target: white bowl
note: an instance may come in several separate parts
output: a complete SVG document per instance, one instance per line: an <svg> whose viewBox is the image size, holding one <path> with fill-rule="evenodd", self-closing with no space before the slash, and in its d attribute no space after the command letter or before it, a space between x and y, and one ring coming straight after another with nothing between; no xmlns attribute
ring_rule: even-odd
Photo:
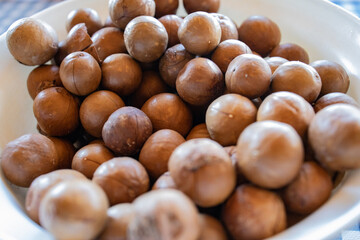
<svg viewBox="0 0 360 240"><path fill-rule="evenodd" d="M353 15L326 1L316 0L222 0L220 12L229 16L239 24L250 15L264 15L275 21L279 26L282 32L282 42L294 42L304 47L309 52L311 60L325 59L336 61L345 67L351 79L349 94L360 103L360 21ZM26 133L35 132L36 123L32 110L32 101L27 92L26 83L27 75L33 68L21 65L12 58L7 49L5 39L5 33L0 38L0 152L6 143ZM360 170L349 172L339 188L334 193L329 201L314 213L296 225L270 239L333 239L338 236L343 229L359 222L360 212ZM53 239L50 235L40 227L29 219L24 212L24 198L26 190L15 186L6 181L0 172L0 239ZM64 21L58 19L64 19L71 10L82 7L90 7L96 9L104 20L108 13L108 0L68 0L39 13L34 16L47 22L57 30L60 40L66 36Z"/></svg>

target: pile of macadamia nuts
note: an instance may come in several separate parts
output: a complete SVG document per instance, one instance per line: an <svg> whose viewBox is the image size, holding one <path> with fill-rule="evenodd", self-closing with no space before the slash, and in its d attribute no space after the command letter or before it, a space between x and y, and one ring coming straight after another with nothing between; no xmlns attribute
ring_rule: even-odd
<svg viewBox="0 0 360 240"><path fill-rule="evenodd" d="M182 17L175 15L180 3L176 0L109 0L109 16L104 24L95 10L87 8L71 10L65 24L69 36L59 42L55 32L47 23L31 18L20 19L11 26L6 37L9 50L16 60L25 65L36 66L27 78L27 87L33 101L33 110L39 133L25 135L8 143L2 152L1 167L6 180L18 186L28 188L25 209L29 217L59 239L102 239L157 240L262 239L275 235L316 210L329 198L338 178L347 170L360 167L360 105L346 93L349 87L349 78L344 68L333 61L321 60L310 63L307 51L296 43L281 43L281 33L277 24L265 16L250 16L238 26L229 17L218 13L220 0L183 0L184 6L189 15Z"/></svg>

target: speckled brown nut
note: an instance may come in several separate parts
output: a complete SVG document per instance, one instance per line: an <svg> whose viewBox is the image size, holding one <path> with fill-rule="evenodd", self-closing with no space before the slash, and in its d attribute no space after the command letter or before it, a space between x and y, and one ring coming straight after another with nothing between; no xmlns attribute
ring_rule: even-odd
<svg viewBox="0 0 360 240"><path fill-rule="evenodd" d="M210 105L206 113L206 125L211 138L219 143L224 146L235 145L241 133L245 128L256 120L256 116L257 110L253 103L247 98L237 94L226 94L213 101Z"/></svg>
<svg viewBox="0 0 360 240"><path fill-rule="evenodd" d="M329 93L336 92L346 93L348 90L350 84L350 80L348 75L345 69L339 64L338 63L326 60L319 60L310 64L318 73L320 76L322 82L322 86L320 94L320 96L322 96Z"/></svg>
<svg viewBox="0 0 360 240"><path fill-rule="evenodd" d="M305 99L295 93L285 92L277 92L270 95L265 98L258 111L257 116L257 121L272 120L281 122L286 123L292 126L302 138L305 138L307 131L309 125L315 115L315 113L312 107Z"/></svg>
<svg viewBox="0 0 360 240"><path fill-rule="evenodd" d="M146 16L139 16L129 22L125 29L124 34L124 39L126 48L128 52L132 57L141 62L149 63L155 61L161 57L165 51L167 47L168 43L168 35L166 29L162 23L154 17Z"/></svg>
<svg viewBox="0 0 360 240"><path fill-rule="evenodd" d="M131 222L128 229L128 240L150 240L161 239L184 240L197 240L201 230L201 226L198 216L198 212L194 203L184 194L179 191L171 189L159 189L144 194L135 200L133 204L135 209L135 217Z"/></svg>
<svg viewBox="0 0 360 240"><path fill-rule="evenodd" d="M194 12L201 11L212 13L216 13L219 9L220 5L220 0L200 0L196 1L188 0L183 0L184 7L187 13L189 14Z"/></svg>
<svg viewBox="0 0 360 240"><path fill-rule="evenodd" d="M152 123L154 130L155 131L163 129L170 129L178 132L184 136L188 133L192 126L192 116L191 112L187 106L177 95L169 93L162 93L156 95L147 100L141 109L150 119Z"/></svg>
<svg viewBox="0 0 360 240"><path fill-rule="evenodd" d="M87 31L87 29L84 23L79 23L72 28L68 34L65 40L64 40L59 43L59 47L58 51L55 56L54 59L57 65L60 65L64 58L71 53L78 51L82 51L88 48L92 43L91 37L90 36Z"/></svg>
<svg viewBox="0 0 360 240"><path fill-rule="evenodd" d="M166 172L163 174L157 179L152 188L152 190L163 189L169 189L169 188L173 189L177 189L176 185L172 177L171 176L170 172Z"/></svg>
<svg viewBox="0 0 360 240"><path fill-rule="evenodd" d="M76 151L72 143L64 138L50 137L49 138L54 144L58 157L58 158L59 169L67 169L71 168L71 163Z"/></svg>
<svg viewBox="0 0 360 240"><path fill-rule="evenodd" d="M220 42L221 36L221 28L219 22L213 16L208 13L204 12L195 12L186 16L184 20L180 26L178 32L178 36L180 41L184 46L188 52L197 55L205 55L211 53L217 46Z"/></svg>
<svg viewBox="0 0 360 240"><path fill-rule="evenodd" d="M350 96L343 93L337 92L333 92L335 93L330 93L323 96L317 100L314 106L314 109L316 113L320 111L322 109L328 106L339 103L349 104L354 106L355 107L360 108L360 105L351 97Z"/></svg>
<svg viewBox="0 0 360 240"><path fill-rule="evenodd" d="M211 13L211 15L215 17L219 23L220 24L222 35L221 33L221 38L220 42L222 42L228 39L238 39L238 34L237 27L233 21L228 17L222 14L216 13Z"/></svg>
<svg viewBox="0 0 360 240"><path fill-rule="evenodd" d="M197 239L200 240L228 240L227 235L223 226L220 222L220 221L210 215L200 214L200 220L202 227L201 233L199 238Z"/></svg>
<svg viewBox="0 0 360 240"><path fill-rule="evenodd" d="M155 0L155 6L156 4L155 12L155 16L156 18L160 18L163 16L172 14L176 14L177 10L179 6L179 0Z"/></svg>
<svg viewBox="0 0 360 240"><path fill-rule="evenodd" d="M149 187L149 177L144 167L136 160L132 158L126 157L121 157L117 158L114 158L104 163L96 170L94 174L93 181L101 187L102 187L106 194L109 200L111 206L120 203L132 202L136 198L147 191Z"/></svg>
<svg viewBox="0 0 360 240"><path fill-rule="evenodd" d="M27 192L25 200L25 208L26 212L31 219L37 223L39 223L39 211L40 203L49 189L50 189L57 184L63 181L71 181L75 179L86 179L84 175L74 170L66 169L62 169L60 170L56 170L46 174L41 175L34 180L31 184Z"/></svg>
<svg viewBox="0 0 360 240"><path fill-rule="evenodd" d="M94 46L96 50L100 60L100 62L104 62L105 58L113 54L118 53L126 53L126 49L124 40L124 36L123 32L119 29L115 27L107 27L101 29L93 34L91 38L93 42L91 46Z"/></svg>
<svg viewBox="0 0 360 240"><path fill-rule="evenodd" d="M113 23L114 24L121 29L124 30L128 23L133 19L139 16L144 15L153 17L155 14L155 4L154 0L109 0L109 13Z"/></svg>
<svg viewBox="0 0 360 240"><path fill-rule="evenodd" d="M118 204L111 207L107 210L107 223L103 232L98 237L99 240L124 240L128 239L127 236L127 229L135 214L135 212L132 204L126 203L121 203L123 204Z"/></svg>
<svg viewBox="0 0 360 240"><path fill-rule="evenodd" d="M223 73L226 73L226 71L231 61L236 57L242 54L248 53L248 54L252 53L249 47L244 43L238 40L230 39L224 41L220 43L213 53L211 57L211 60L215 63L216 63Z"/></svg>
<svg viewBox="0 0 360 240"><path fill-rule="evenodd" d="M149 174L153 179L157 179L159 177L164 173L168 171L168 161L172 153L176 147L185 142L184 137L177 132L173 130L168 129L164 129L158 131L151 135L145 143L140 152L139 158L139 162L143 165Z"/></svg>
<svg viewBox="0 0 360 240"><path fill-rule="evenodd" d="M327 201L331 194L333 186L330 175L321 167L317 163L313 162L305 162L302 166L299 174L294 181L287 186L284 190L282 195L287 209L292 212L300 214L310 214L318 208Z"/></svg>
<svg viewBox="0 0 360 240"><path fill-rule="evenodd" d="M274 57L276 56L284 58L290 61L299 61L304 63L309 64L309 56L305 49L298 45L293 43L284 43L279 45L272 50L270 54L270 57Z"/></svg>
<svg viewBox="0 0 360 240"><path fill-rule="evenodd" d="M114 154L106 147L102 144L98 144L96 143L94 144L90 144L83 147L77 151L73 158L72 164L71 168L80 172L86 176L87 178L92 179L94 173L99 166L103 163L113 158L114 158Z"/></svg>
<svg viewBox="0 0 360 240"><path fill-rule="evenodd" d="M218 143L209 139L192 139L182 144L175 149L170 158L168 168L169 166L169 171L178 189L186 194L198 205L202 207L210 207L215 206L223 202L230 195L234 188L236 183L236 178L235 169L228 154L225 151Z"/></svg>
<svg viewBox="0 0 360 240"><path fill-rule="evenodd" d="M180 41L178 35L178 29L181 24L183 21L183 19L176 15L172 14L170 15L165 15L158 19L164 26L168 34L168 48L180 43Z"/></svg>
<svg viewBox="0 0 360 240"><path fill-rule="evenodd" d="M142 71L139 65L132 57L127 54L121 53L111 55L105 59L101 67L102 71L103 78L101 84L103 88L107 89L116 93L122 97L127 96L134 92L139 86L141 82L142 76Z"/></svg>
<svg viewBox="0 0 360 240"><path fill-rule="evenodd" d="M278 67L284 63L288 62L288 60L284 58L280 57L270 57L267 59L266 60L269 65L271 69L272 73L274 73L274 72Z"/></svg>
<svg viewBox="0 0 360 240"><path fill-rule="evenodd" d="M74 26L80 23L84 23L87 28L89 35L92 35L97 31L103 27L102 21L101 20L98 14L94 9L88 8L81 8L73 10L67 15L66 24L66 30L69 32L73 26Z"/></svg>
<svg viewBox="0 0 360 240"><path fill-rule="evenodd" d="M247 239L259 240L270 237L286 229L286 214L283 201L274 193L254 186L245 184L238 187L225 204L222 214L222 219L227 229L234 240Z"/></svg>
<svg viewBox="0 0 360 240"><path fill-rule="evenodd" d="M239 39L248 45L251 49L259 54L263 57L267 56L280 42L281 38L281 33L279 28L277 24L270 19L264 16L251 16L242 23L238 29Z"/></svg>
<svg viewBox="0 0 360 240"><path fill-rule="evenodd" d="M23 64L32 66L44 64L45 63L54 57L58 49L58 42L57 35L54 29L49 25L41 20L29 18L24 18L16 21L10 26L6 34L6 38L7 46L10 52L14 58L18 61Z"/></svg>
<svg viewBox="0 0 360 240"><path fill-rule="evenodd" d="M43 227L57 239L94 239L102 230L106 224L107 216L106 212L109 206L108 201L105 194L100 187L88 180L77 179L70 181L64 181L51 188L46 194L41 202L39 213L40 222Z"/></svg>
<svg viewBox="0 0 360 240"><path fill-rule="evenodd" d="M243 54L233 59L229 65L225 75L226 89L231 93L237 93L252 99L259 97L266 93L269 89L271 76L271 70L269 66L266 61L262 58L253 54Z"/></svg>
<svg viewBox="0 0 360 240"><path fill-rule="evenodd" d="M196 106L200 106L208 104L222 94L224 90L224 78L222 73L218 66L213 62L206 58L199 58L201 57L190 60L179 73L176 82L176 89L179 95L184 101L188 103Z"/></svg>
<svg viewBox="0 0 360 240"><path fill-rule="evenodd" d="M194 58L194 55L193 55L186 51L185 47L181 44L178 44L170 48L169 47L161 58L159 64L159 72L162 78L166 84L173 88L177 87L176 86L176 79L178 75L178 74L181 70L190 60Z"/></svg>
<svg viewBox="0 0 360 240"><path fill-rule="evenodd" d="M141 148L145 142L152 133L153 129L151 121L147 115L142 111L136 108L132 107L123 107L114 112L110 116L104 125L102 132L102 136L106 146L117 154L125 156L133 155L139 152Z"/></svg>
<svg viewBox="0 0 360 240"><path fill-rule="evenodd" d="M59 72L61 80L65 88L70 92L76 95L83 96L87 95L96 90L100 84L101 78L101 69L97 61L89 54L85 52L75 52L68 55L61 63Z"/></svg>
<svg viewBox="0 0 360 240"><path fill-rule="evenodd" d="M332 170L339 171L357 168L360 166L360 148L358 147L360 143L360 110L353 106L346 104L337 104L326 107L317 113L310 125L308 134L309 136L309 141L318 161L324 166Z"/></svg>
<svg viewBox="0 0 360 240"><path fill-rule="evenodd" d="M319 75L314 68L309 65L303 63L298 61L291 61L281 65L277 69L273 74L271 78L271 89L273 92L284 91L288 91L293 92L301 96L306 99L309 103L313 103L318 97L320 93L322 84L321 80Z"/></svg>
<svg viewBox="0 0 360 240"><path fill-rule="evenodd" d="M129 98L130 105L139 108L141 108L146 101L153 96L158 94L167 92L168 91L168 87L167 86L161 78L158 72L154 71L144 71L142 75L142 80L140 85L137 89Z"/></svg>
<svg viewBox="0 0 360 240"><path fill-rule="evenodd" d="M79 114L81 123L86 132L90 134L95 137L101 137L102 133L102 129L109 116L115 111L120 108L125 106L124 102L118 95L113 92L105 90L101 90L93 93L85 98L81 105Z"/></svg>
<svg viewBox="0 0 360 240"><path fill-rule="evenodd" d="M262 121L251 124L243 131L238 140L236 153L238 166L246 178L253 183L261 187L274 189L283 187L290 183L295 178L299 172L304 158L304 152L302 140L294 129L289 125L284 123L272 121Z"/></svg>
<svg viewBox="0 0 360 240"><path fill-rule="evenodd" d="M196 125L192 128L186 138L186 140L189 140L197 138L211 138L209 133L208 131L205 123L204 123Z"/></svg>
<svg viewBox="0 0 360 240"><path fill-rule="evenodd" d="M106 18L104 25L104 28L109 27L116 27L117 29L117 26L113 23L111 18L110 15Z"/></svg>
<svg viewBox="0 0 360 240"><path fill-rule="evenodd" d="M32 181L37 177L55 170L58 168L58 156L53 142L48 138L39 134L26 134L8 143L3 149L1 157L1 166L4 176L12 183L18 186L25 187L29 187Z"/></svg>
<svg viewBox="0 0 360 240"><path fill-rule="evenodd" d="M30 95L32 99L34 99L38 93L47 88L54 87L58 87L62 86L62 83L60 79L59 72L59 67L54 65L41 65L31 71L27 79L27 87L29 94Z"/></svg>
<svg viewBox="0 0 360 240"><path fill-rule="evenodd" d="M33 107L33 111L36 118L41 129L47 134L51 136L64 136L69 134L77 128L79 124L79 106L77 102L73 96L65 89L61 87L54 87L43 90L39 93L34 100Z"/></svg>

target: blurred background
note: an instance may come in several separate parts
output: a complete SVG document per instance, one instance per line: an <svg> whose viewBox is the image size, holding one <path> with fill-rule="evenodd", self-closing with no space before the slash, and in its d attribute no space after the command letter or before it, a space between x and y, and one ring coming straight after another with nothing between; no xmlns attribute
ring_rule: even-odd
<svg viewBox="0 0 360 240"><path fill-rule="evenodd" d="M4 33L13 22L18 19L23 17L27 17L48 7L65 0L0 0L0 34ZM342 7L359 16L360 16L360 0L332 0L330 1Z"/></svg>

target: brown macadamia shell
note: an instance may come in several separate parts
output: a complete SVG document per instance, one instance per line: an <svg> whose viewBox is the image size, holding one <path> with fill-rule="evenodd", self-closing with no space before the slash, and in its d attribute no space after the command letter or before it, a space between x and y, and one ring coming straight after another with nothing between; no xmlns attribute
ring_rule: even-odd
<svg viewBox="0 0 360 240"><path fill-rule="evenodd" d="M101 79L101 69L98 63L93 56L85 52L74 52L65 57L60 66L59 74L62 82L65 88L70 92L74 94L79 96L83 96L87 95L91 93L97 89L100 83Z"/></svg>
<svg viewBox="0 0 360 240"><path fill-rule="evenodd" d="M313 212L328 200L329 196L330 197L333 186L330 175L321 167L317 163L313 162L305 162L302 166L298 176L283 190L282 195L286 208L290 211L295 213L302 214L309 214Z"/></svg>
<svg viewBox="0 0 360 240"><path fill-rule="evenodd" d="M157 179L152 188L152 190L163 189L177 189L176 185L172 177L171 176L170 172L166 172L163 174Z"/></svg>
<svg viewBox="0 0 360 240"><path fill-rule="evenodd" d="M234 240L247 239L251 239L258 240L270 237L286 229L286 214L284 204L280 197L278 197L275 193L247 184L245 184L238 187L225 204L222 213L222 219L225 226Z"/></svg>
<svg viewBox="0 0 360 240"><path fill-rule="evenodd" d="M144 15L153 17L155 14L155 0L109 0L109 12L112 22L118 27L124 31L125 28L131 20L139 16Z"/></svg>
<svg viewBox="0 0 360 240"><path fill-rule="evenodd" d="M190 14L194 12L201 11L212 13L216 13L219 9L220 5L220 0L200 0L196 1L188 0L183 0L184 7L187 13Z"/></svg>
<svg viewBox="0 0 360 240"><path fill-rule="evenodd" d="M155 61L161 57L165 51L167 47L168 43L168 34L166 29L162 23L154 17L146 16L139 16L129 22L125 29L124 34L124 39L126 48L128 52L132 57L141 62L148 63Z"/></svg>
<svg viewBox="0 0 360 240"><path fill-rule="evenodd" d="M175 14L176 14L177 10L179 6L179 0L155 0L155 6L156 4L155 12L155 16L156 18L160 18L166 15Z"/></svg>
<svg viewBox="0 0 360 240"><path fill-rule="evenodd" d="M206 58L198 57L200 58L195 58L189 61L178 74L176 81L176 89L180 97L186 102L192 105L196 106L200 106L208 104L213 100L220 96L223 93L225 85L223 74L219 68L215 63L210 60Z"/></svg>
<svg viewBox="0 0 360 240"><path fill-rule="evenodd" d="M306 50L300 46L296 44L292 43L284 43L277 46L271 51L270 56L270 57L274 57L276 56L284 58L290 61L298 61L302 62L306 64L309 64L309 56Z"/></svg>
<svg viewBox="0 0 360 240"><path fill-rule="evenodd" d="M139 162L143 165L149 174L153 179L157 179L159 177L164 173L168 171L168 162L171 155L175 148L181 144L185 142L184 137L179 133L173 130L168 129L164 129L156 132L149 137L143 146L140 152L139 158Z"/></svg>
<svg viewBox="0 0 360 240"><path fill-rule="evenodd" d="M71 165L73 157L74 156L76 151L72 143L68 140L64 138L50 137L48 138L53 142L57 152L58 158L59 169L67 169L71 168Z"/></svg>
<svg viewBox="0 0 360 240"><path fill-rule="evenodd" d="M330 93L325 95L320 98L315 102L314 109L316 113L320 111L322 109L328 106L339 103L349 104L355 107L360 108L360 107L359 103L355 102L357 101L351 97L350 96L343 93L337 92L333 92L335 93Z"/></svg>
<svg viewBox="0 0 360 240"><path fill-rule="evenodd" d="M106 89L114 92L121 96L121 97L130 95L138 88L141 82L142 76L142 71L139 65L132 57L127 54L123 53L118 53L109 56L105 59L101 66L103 78L102 79L101 86Z"/></svg>
<svg viewBox="0 0 360 240"><path fill-rule="evenodd" d="M186 194L198 205L202 207L210 207L215 206L225 201L225 200L231 193L235 187L236 179L235 169L229 156L219 144L209 139L193 139L188 141L187 141L176 148L170 157L169 162L169 171L178 189Z"/></svg>
<svg viewBox="0 0 360 240"><path fill-rule="evenodd" d="M59 67L54 65L41 65L41 66L34 68L30 73L27 79L27 87L29 94L30 95L32 99L34 99L38 93L45 89L52 87L61 87L62 83L59 74Z"/></svg>
<svg viewBox="0 0 360 240"><path fill-rule="evenodd" d="M220 144L224 146L235 145L241 133L247 126L256 121L256 117L257 109L251 101L247 98L243 96L236 94L225 94L214 101L210 104L207 110L206 115L206 125L209 133L212 139L216 141Z"/></svg>
<svg viewBox="0 0 360 240"><path fill-rule="evenodd" d="M290 183L298 174L302 165L304 156L304 150L302 140L295 130L290 125L283 123L269 120L254 123L249 126L243 131L238 140L236 152L237 164L241 171L248 180L257 185L266 188L274 189L283 187Z"/></svg>
<svg viewBox="0 0 360 240"><path fill-rule="evenodd" d="M323 109L316 114L309 128L308 135L310 144L315 153L316 159L325 167L331 170L340 171L357 168L360 167L360 150L359 146L360 142L360 110L357 108L348 104L334 104Z"/></svg>
<svg viewBox="0 0 360 240"><path fill-rule="evenodd" d="M48 138L40 134L26 134L8 143L4 148L1 155L1 165L2 171L6 179L7 179L14 184L21 187L29 187L32 181L39 176L58 169L58 156L53 142Z"/></svg>
<svg viewBox="0 0 360 240"><path fill-rule="evenodd" d="M184 136L188 133L192 126L193 121L191 112L187 105L177 95L170 93L162 93L154 96L145 102L141 109L151 120L154 131L165 129L170 129L176 131Z"/></svg>
<svg viewBox="0 0 360 240"><path fill-rule="evenodd" d="M201 123L193 127L190 131L186 138L186 141L193 139L200 138L211 138L209 133L207 129L207 127L205 123Z"/></svg>
<svg viewBox="0 0 360 240"><path fill-rule="evenodd" d="M304 98L294 93L282 91L280 92L276 92L266 97L260 106L257 115L257 121L272 120L281 122L286 123L292 126L303 139L305 138L307 133L308 127L312 120L315 115L313 108Z"/></svg>
<svg viewBox="0 0 360 240"><path fill-rule="evenodd" d="M288 62L288 60L284 58L280 57L270 57L266 59L267 63L268 63L271 69L272 73L274 73L277 68L284 63Z"/></svg>
<svg viewBox="0 0 360 240"><path fill-rule="evenodd" d="M216 13L211 13L211 15L215 17L219 23L221 28L221 37L220 42L222 42L229 39L233 39L237 40L238 38L238 32L237 27L233 20L232 20L228 17L222 14Z"/></svg>
<svg viewBox="0 0 360 240"><path fill-rule="evenodd" d="M180 41L178 35L178 30L183 20L182 18L176 15L172 14L168 15L165 15L158 19L164 26L167 32L168 36L168 45L167 47L169 48L175 45L180 43ZM169 0L171 1L175 2L177 1Z"/></svg>
<svg viewBox="0 0 360 240"><path fill-rule="evenodd" d="M146 240L171 239L176 240L197 240L199 236L201 229L198 213L194 203L185 195L181 191L170 189L159 189L144 194L134 201L135 217L131 222L128 229L128 240L137 240L139 239Z"/></svg>
<svg viewBox="0 0 360 240"><path fill-rule="evenodd" d="M142 74L142 80L140 85L137 89L129 98L130 105L139 108L141 108L148 99L158 94L168 92L168 88L167 86L161 78L158 72L149 70L151 71L144 71Z"/></svg>
<svg viewBox="0 0 360 240"><path fill-rule="evenodd" d="M59 169L61 170L56 170L46 174L41 175L35 179L31 184L26 194L25 203L25 208L26 212L31 219L37 223L39 223L39 210L40 204L45 195L48 191L50 189L57 184L63 181L71 181L75 179L86 179L84 175L83 175L77 171L68 169Z"/></svg>
<svg viewBox="0 0 360 240"><path fill-rule="evenodd" d="M6 40L7 46L10 52L15 59L21 63L27 65L32 66L44 64L48 61L52 59L55 55L58 49L58 40L57 35L54 29L48 24L40 20L31 18L23 18L16 21L11 25L6 33Z"/></svg>
<svg viewBox="0 0 360 240"><path fill-rule="evenodd" d="M120 108L125 106L124 102L118 95L113 92L105 90L101 90L93 93L86 97L80 106L80 110L79 114L81 123L86 132L90 134L95 137L101 137L102 133L102 129L109 116L115 111Z"/></svg>
<svg viewBox="0 0 360 240"><path fill-rule="evenodd" d="M212 54L211 59L221 70L224 74L225 74L229 65L234 58L242 54L248 53L248 54L252 53L249 47L244 43L238 40L231 39L221 42Z"/></svg>
<svg viewBox="0 0 360 240"><path fill-rule="evenodd" d="M128 157L121 157L117 158L114 158L100 165L100 167L95 171L94 176L92 180L102 188L105 192L109 200L111 206L120 203L132 202L136 198L142 194L148 191L149 187L149 177L147 173L145 168L136 160L132 158Z"/></svg>
<svg viewBox="0 0 360 240"><path fill-rule="evenodd" d="M135 211L132 204L126 203L121 203L123 204L118 204L111 207L107 210L107 222L104 230L97 239L100 240L126 240L128 239L127 234L127 230L130 223L134 217L135 213Z"/></svg>
<svg viewBox="0 0 360 240"><path fill-rule="evenodd" d="M122 107L111 114L107 121L105 123L102 132L102 137L107 147L117 154L120 155L130 156L138 153L145 142L150 136L153 130L153 126L148 116L142 111L136 108L132 107Z"/></svg>
<svg viewBox="0 0 360 240"><path fill-rule="evenodd" d="M317 60L319 61L312 62L310 65L317 71L320 76L322 82L322 86L320 94L320 96L322 96L329 93L336 92L346 93L349 89L350 81L349 77L345 69L339 64L335 62L327 60Z"/></svg>
<svg viewBox="0 0 360 240"><path fill-rule="evenodd" d="M94 173L99 166L103 163L113 158L114 158L114 154L105 146L102 144L96 143L94 144L90 144L83 147L77 151L73 158L72 164L71 168L75 170L84 174L87 178L92 179Z"/></svg>
<svg viewBox="0 0 360 240"><path fill-rule="evenodd" d="M61 66L60 65L64 58L71 53L79 51L82 51L88 48L92 43L91 37L88 33L86 28L85 23L79 23L72 28L68 34L65 40L59 42L59 47L58 51L55 56L54 59L57 65Z"/></svg>
<svg viewBox="0 0 360 240"><path fill-rule="evenodd" d="M85 25L90 36L91 35L92 35L97 31L103 27L103 25L98 13L94 9L88 8L80 8L78 9L73 10L67 15L66 24L66 29L68 32L76 25L80 23L85 23Z"/></svg>
<svg viewBox="0 0 360 240"><path fill-rule="evenodd" d="M79 124L79 106L77 100L65 89L61 87L54 87L43 90L39 93L34 100L33 107L33 111L35 116L42 131L51 136L64 136L69 134L77 128Z"/></svg>
<svg viewBox="0 0 360 240"><path fill-rule="evenodd" d="M185 17L178 30L178 36L180 41L184 46L188 52L197 55L205 55L211 53L217 46L220 42L221 38L221 28L219 22L213 16L208 13L199 11L192 13Z"/></svg>
<svg viewBox="0 0 360 240"><path fill-rule="evenodd" d="M225 81L227 90L231 93L235 93L240 94L251 99L259 97L266 93L269 89L271 76L271 70L267 62L262 58L253 54L242 54L233 59L230 63L227 69L225 76Z"/></svg>
<svg viewBox="0 0 360 240"><path fill-rule="evenodd" d="M200 214L199 216L202 227L201 233L199 238L197 239L200 240L228 240L227 235L225 230L223 226L220 221L210 215Z"/></svg>
<svg viewBox="0 0 360 240"><path fill-rule="evenodd" d="M159 64L159 72L162 78L167 85L173 88L177 87L176 86L176 80L178 75L181 70L190 60L194 58L194 55L193 55L186 51L185 47L181 44L178 44L172 47L169 47L161 58Z"/></svg>
<svg viewBox="0 0 360 240"><path fill-rule="evenodd" d="M39 216L41 225L57 239L76 239L83 240L95 238L105 226L107 218L107 210L109 206L108 201L105 194L100 187L88 180L78 180L64 181L56 185L47 192L41 202L39 210Z"/></svg>
<svg viewBox="0 0 360 240"><path fill-rule="evenodd" d="M283 64L276 69L271 78L271 89L273 92L284 91L288 91L293 92L301 96L306 99L309 103L313 103L318 97L320 93L322 84L320 77L316 70L311 66L301 62L297 61L290 61Z"/></svg>
<svg viewBox="0 0 360 240"><path fill-rule="evenodd" d="M109 56L116 53L126 53L127 51L125 46L124 37L124 33L119 29L115 27L105 27L94 33L91 38L93 42L91 46L95 47L97 53L99 57L100 62L102 62Z"/></svg>
<svg viewBox="0 0 360 240"><path fill-rule="evenodd" d="M277 24L270 19L264 16L258 16L254 15L256 16L251 16L245 20L243 22L238 29L239 39L241 41L248 45L251 49L251 50L256 52L262 56L262 57L266 57L280 42L281 38L281 33L279 28Z"/></svg>

